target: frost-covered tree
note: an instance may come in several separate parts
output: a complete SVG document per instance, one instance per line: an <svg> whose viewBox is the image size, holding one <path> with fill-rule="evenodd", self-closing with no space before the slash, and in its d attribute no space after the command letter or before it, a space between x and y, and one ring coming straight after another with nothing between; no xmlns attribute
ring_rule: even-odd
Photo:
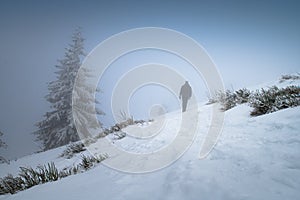
<svg viewBox="0 0 300 200"><path fill-rule="evenodd" d="M4 134L0 131L0 148L6 148L7 146L7 145L1 138L3 135ZM8 163L9 165L9 161L2 156L0 154L0 163Z"/></svg>
<svg viewBox="0 0 300 200"><path fill-rule="evenodd" d="M72 110L72 93L76 76L81 64L83 58L85 54L84 51L84 40L81 33L80 29L77 29L73 35L71 44L67 48L63 59L59 60L56 66L57 70L55 73L57 74L57 79L54 81L49 83L48 86L49 93L46 97L46 99L51 105L51 110L44 115L44 119L36 124L38 130L33 134L37 134L37 140L42 141L45 150L61 146L78 140L79 138L73 121Z"/></svg>
<svg viewBox="0 0 300 200"><path fill-rule="evenodd" d="M5 149L7 147L6 143L0 138L0 148L4 147ZM0 130L0 137L4 136L3 135L3 134Z"/></svg>

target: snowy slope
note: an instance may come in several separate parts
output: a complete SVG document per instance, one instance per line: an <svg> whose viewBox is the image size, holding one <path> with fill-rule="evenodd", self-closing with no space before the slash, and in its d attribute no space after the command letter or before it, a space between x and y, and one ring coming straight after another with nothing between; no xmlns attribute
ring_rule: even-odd
<svg viewBox="0 0 300 200"><path fill-rule="evenodd" d="M170 166L152 173L136 174L122 173L101 165L81 174L70 176L55 182L40 185L13 195L0 196L0 199L14 200L35 199L73 199L89 199L93 200L104 199L121 200L125 199L136 200L151 200L155 199L172 200L216 200L220 199L225 200L264 200L268 199L277 200L294 200L300 198L300 107L286 109L273 113L257 117L249 117L251 108L246 105L240 105L226 112L222 134L217 144L208 157L202 160L198 159L200 147L208 127L211 115L211 105L201 105L199 109L199 127L196 139L189 150L178 160ZM34 166L52 161L60 168L73 165L79 162L80 154L69 160L57 157L63 151L63 147L49 151L24 157L8 165L4 164L0 166L1 176L11 173L16 174L19 166ZM136 153L142 153L152 151L170 143L174 136L167 131L147 141L137 141L133 138L126 137L121 140L116 140L115 144L123 148ZM166 119L170 128L176 130L179 112L166 114Z"/></svg>

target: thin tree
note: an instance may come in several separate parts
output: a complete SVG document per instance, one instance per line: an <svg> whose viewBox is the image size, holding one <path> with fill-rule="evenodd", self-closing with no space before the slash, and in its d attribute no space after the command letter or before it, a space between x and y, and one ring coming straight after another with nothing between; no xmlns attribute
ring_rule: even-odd
<svg viewBox="0 0 300 200"><path fill-rule="evenodd" d="M0 148L6 148L7 146L5 142L0 138ZM4 136L3 135L3 134L0 130L0 137Z"/></svg>
<svg viewBox="0 0 300 200"><path fill-rule="evenodd" d="M0 138L0 148L7 148L7 144ZM4 157L0 155L0 163L2 163L7 162L5 163L9 164L9 160L5 159ZM0 137L4 136L3 135L3 134L0 130Z"/></svg>

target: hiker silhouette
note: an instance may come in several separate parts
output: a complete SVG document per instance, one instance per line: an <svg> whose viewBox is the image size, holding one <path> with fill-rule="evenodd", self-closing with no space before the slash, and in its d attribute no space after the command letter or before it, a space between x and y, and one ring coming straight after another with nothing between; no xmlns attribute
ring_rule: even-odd
<svg viewBox="0 0 300 200"><path fill-rule="evenodd" d="M191 98L192 94L192 90L188 82L187 80L184 85L183 84L180 90L179 99L183 100L182 101L182 112L185 112L187 107L188 100Z"/></svg>

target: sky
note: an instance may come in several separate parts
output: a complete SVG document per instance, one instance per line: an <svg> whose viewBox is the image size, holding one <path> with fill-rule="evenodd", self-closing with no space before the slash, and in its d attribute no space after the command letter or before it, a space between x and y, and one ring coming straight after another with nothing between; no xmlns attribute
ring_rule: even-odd
<svg viewBox="0 0 300 200"><path fill-rule="evenodd" d="M186 34L202 45L217 66L226 87L234 89L255 85L265 82L275 80L283 74L295 73L300 71L300 12L300 3L296 1L201 1L112 1L55 0L51 1L39 0L18 1L14 0L0 0L0 95L0 130L5 134L3 138L9 146L6 150L0 150L2 155L13 159L33 152L39 149L40 144L34 141L34 137L31 133L36 130L35 123L41 120L44 113L49 110L49 106L44 97L47 93L47 83L55 79L55 67L57 60L63 57L65 49L70 41L71 35L78 26L82 27L86 52L89 52L102 41L115 34L132 28L149 27L162 27L172 29ZM107 90L110 86L102 87Z"/></svg>

